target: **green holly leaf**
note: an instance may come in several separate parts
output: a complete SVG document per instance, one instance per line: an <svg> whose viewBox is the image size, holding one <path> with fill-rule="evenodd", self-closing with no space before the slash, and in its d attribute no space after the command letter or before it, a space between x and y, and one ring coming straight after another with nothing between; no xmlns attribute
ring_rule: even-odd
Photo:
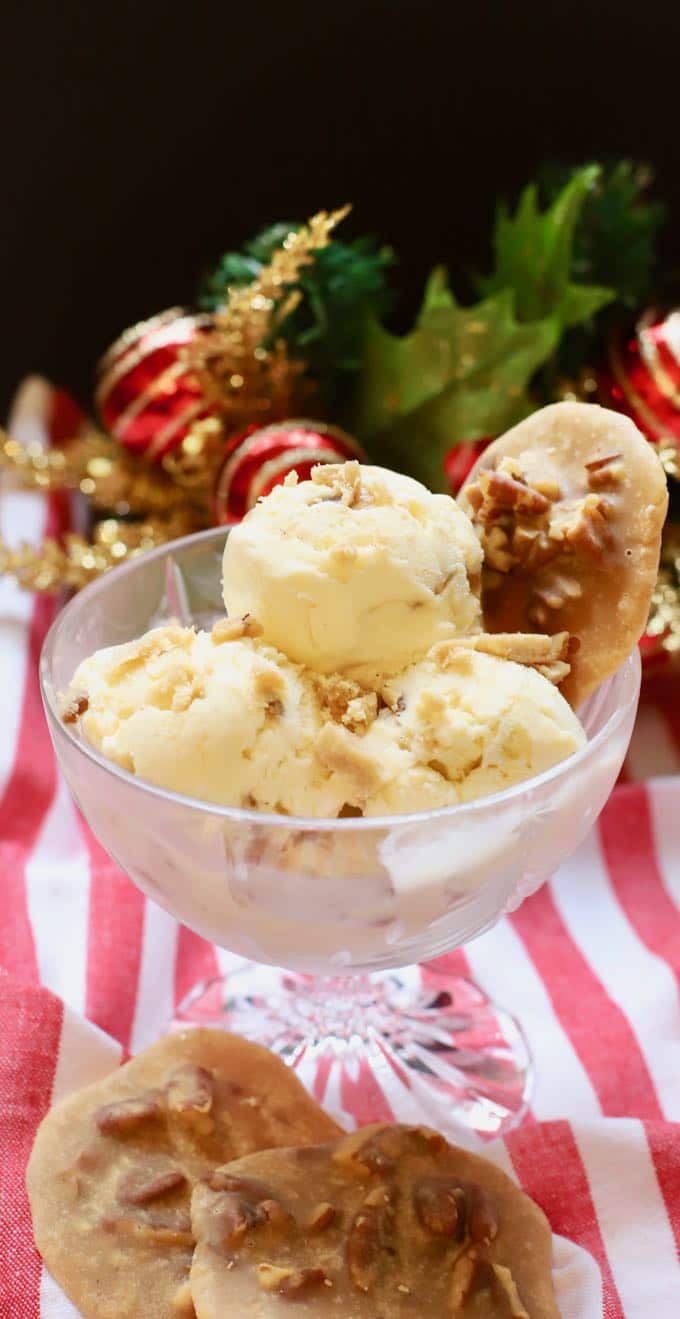
<svg viewBox="0 0 680 1319"><path fill-rule="evenodd" d="M514 217L503 204L498 208L494 234L495 269L491 275L478 281L480 291L488 297L506 288L514 291L517 317L522 322L538 321L547 316L556 319L562 329L586 322L615 297L614 289L572 281L576 232L584 205L601 175L598 165L589 165L575 172L544 212L539 209L537 184L528 185L522 193Z"/></svg>
<svg viewBox="0 0 680 1319"><path fill-rule="evenodd" d="M355 426L375 460L411 473L433 489L447 489L442 462L449 449L459 442L501 432L532 411L527 387L536 371L554 352L559 338L559 323L551 317L521 325L515 316L513 291L506 289L467 309L457 304L441 268L431 275L414 331L404 336L393 336L373 318L367 331Z"/></svg>
<svg viewBox="0 0 680 1319"><path fill-rule="evenodd" d="M572 261L572 276L580 281L609 286L615 291L618 308L638 309L650 296L654 281L659 230L668 217L666 207L650 195L654 177L648 165L626 159L601 162L598 179L586 196L575 233ZM573 167L550 161L541 172L540 182L543 195L551 202L560 194L573 174Z"/></svg>

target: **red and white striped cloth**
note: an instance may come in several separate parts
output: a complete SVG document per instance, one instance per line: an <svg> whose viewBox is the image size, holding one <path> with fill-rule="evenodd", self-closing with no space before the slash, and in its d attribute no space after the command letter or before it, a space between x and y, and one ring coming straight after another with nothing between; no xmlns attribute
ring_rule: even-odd
<svg viewBox="0 0 680 1319"><path fill-rule="evenodd" d="M467 970L490 994L514 1010L523 1024L536 1060L537 1080L530 1117L518 1132L485 1148L544 1207L555 1232L555 1279L564 1319L675 1319L680 1313L680 1056L680 689L667 674L648 684L625 774L593 834L549 884L480 940L435 962L422 973L429 978ZM51 1103L155 1039L184 995L199 978L234 967L236 959L204 942L143 897L107 857L80 818L58 774L42 715L36 673L40 644L55 607L0 581L0 689L3 693L0 783L0 1319L73 1319L76 1313L44 1271L33 1247L23 1173L35 1127ZM385 1088L347 1071L316 1077L314 1092L345 1125L393 1116L409 1119L409 1097L394 1077ZM62 516L34 495L6 492L0 502L0 530L7 539L38 538ZM54 395L36 382L21 393L12 424L18 439L39 438L52 422Z"/></svg>

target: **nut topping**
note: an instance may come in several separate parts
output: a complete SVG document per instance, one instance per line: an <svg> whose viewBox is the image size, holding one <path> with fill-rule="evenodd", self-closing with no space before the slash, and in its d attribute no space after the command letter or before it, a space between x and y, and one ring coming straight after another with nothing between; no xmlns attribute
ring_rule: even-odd
<svg viewBox="0 0 680 1319"><path fill-rule="evenodd" d="M414 1188L413 1199L416 1214L422 1226L429 1232L437 1236L456 1236L460 1218L456 1189L449 1180L432 1177L424 1179Z"/></svg>
<svg viewBox="0 0 680 1319"><path fill-rule="evenodd" d="M455 1261L451 1279L450 1300L450 1312L453 1317L460 1314L471 1294L477 1270L478 1260L476 1251L472 1250L462 1254Z"/></svg>
<svg viewBox="0 0 680 1319"><path fill-rule="evenodd" d="M511 1271L505 1266L493 1262L491 1266L494 1275L507 1300L509 1308L508 1319L531 1319L522 1303Z"/></svg>
<svg viewBox="0 0 680 1319"><path fill-rule="evenodd" d="M170 1112L182 1116L206 1115L211 1111L213 1100L213 1078L209 1071L192 1063L185 1063L172 1070L166 1086L167 1105Z"/></svg>
<svg viewBox="0 0 680 1319"><path fill-rule="evenodd" d="M346 1245L346 1260L349 1277L354 1287L367 1294L377 1281L382 1255L385 1248L384 1240L388 1223L392 1214L389 1193L384 1186L373 1190L356 1215L351 1225Z"/></svg>
<svg viewBox="0 0 680 1319"><path fill-rule="evenodd" d="M183 1211L175 1210L162 1211L146 1210L143 1217L135 1218L124 1216L107 1216L102 1221L102 1228L133 1237L137 1241L163 1246L187 1247L192 1248L194 1244L189 1215Z"/></svg>
<svg viewBox="0 0 680 1319"><path fill-rule="evenodd" d="M622 481L624 474L623 454L619 452L614 452L591 460L584 464L590 489L597 489L618 484Z"/></svg>
<svg viewBox="0 0 680 1319"><path fill-rule="evenodd" d="M308 1268L298 1269L282 1267L267 1263L262 1263L257 1266L256 1272L261 1287L268 1292L276 1292L285 1299L296 1300L328 1281L325 1271L319 1268Z"/></svg>
<svg viewBox="0 0 680 1319"><path fill-rule="evenodd" d="M160 1092L150 1091L144 1094L101 1107L94 1114L94 1121L103 1134L124 1135L151 1120L157 1119L162 1113Z"/></svg>
<svg viewBox="0 0 680 1319"><path fill-rule="evenodd" d="M73 696L67 703L63 705L61 713L62 721L66 724L71 724L77 722L77 719L89 709L89 699L87 695L83 694L79 694Z"/></svg>
<svg viewBox="0 0 680 1319"><path fill-rule="evenodd" d="M487 1245L496 1238L498 1231L498 1220L495 1206L483 1187L477 1184L468 1183L464 1187L467 1205L467 1234L474 1243Z"/></svg>
<svg viewBox="0 0 680 1319"><path fill-rule="evenodd" d="M534 668L552 681L558 683L570 672L570 659L578 647L578 640L565 631L553 634L513 633L496 633L457 637L449 641L436 643L429 653L435 663L445 669L455 665L458 657L462 652L473 650ZM546 607L541 600L537 600L535 605L536 621L540 621L540 610Z"/></svg>
<svg viewBox="0 0 680 1319"><path fill-rule="evenodd" d="M144 1205L182 1186L187 1181L181 1170L174 1168L156 1171L142 1166L125 1174L118 1183L117 1194L118 1200L126 1204Z"/></svg>
<svg viewBox="0 0 680 1319"><path fill-rule="evenodd" d="M255 638L262 635L263 628L250 614L246 614L239 618L224 618L216 620L211 630L211 637L213 644L218 645L228 642L245 638Z"/></svg>
<svg viewBox="0 0 680 1319"><path fill-rule="evenodd" d="M321 1202L314 1209L307 1220L304 1226L305 1231L311 1233L321 1232L335 1220L336 1216L336 1211L333 1205L328 1202Z"/></svg>

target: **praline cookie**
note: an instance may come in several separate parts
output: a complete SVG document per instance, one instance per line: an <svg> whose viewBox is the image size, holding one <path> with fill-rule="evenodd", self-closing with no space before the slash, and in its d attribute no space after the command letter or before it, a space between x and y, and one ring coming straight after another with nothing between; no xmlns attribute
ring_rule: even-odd
<svg viewBox="0 0 680 1319"><path fill-rule="evenodd" d="M315 1142L337 1136L338 1127L309 1097L291 1070L265 1049L221 1031L197 1029L168 1036L102 1080L66 1098L47 1115L38 1131L26 1175L36 1243L49 1270L86 1319L194 1319L188 1279L194 1244L189 1213L191 1186L221 1163L267 1147Z"/></svg>
<svg viewBox="0 0 680 1319"><path fill-rule="evenodd" d="M347 1319L559 1319L551 1281L551 1231L542 1211L490 1162L447 1144L441 1135L422 1127L374 1126L322 1146L261 1152L217 1170L196 1186L192 1198L192 1226L197 1243L191 1273L191 1288L198 1319L265 1319L294 1314Z"/></svg>
<svg viewBox="0 0 680 1319"><path fill-rule="evenodd" d="M489 632L567 632L581 644L571 658L571 671L560 690L575 707L623 662L644 631L658 568L661 534L668 503L665 475L654 450L627 416L589 404L564 402L541 409L495 441L484 451L459 494L458 501L476 525L483 547L482 602L485 626Z"/></svg>

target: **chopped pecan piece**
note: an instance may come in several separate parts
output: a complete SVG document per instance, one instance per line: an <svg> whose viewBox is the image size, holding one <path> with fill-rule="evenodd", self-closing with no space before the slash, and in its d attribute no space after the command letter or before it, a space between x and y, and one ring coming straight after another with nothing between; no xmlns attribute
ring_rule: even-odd
<svg viewBox="0 0 680 1319"><path fill-rule="evenodd" d="M128 1172L120 1179L117 1189L117 1197L122 1203L141 1205L146 1204L184 1185L186 1178L180 1169L170 1167L164 1170L141 1166Z"/></svg>
<svg viewBox="0 0 680 1319"><path fill-rule="evenodd" d="M322 1268L307 1268L297 1269L289 1267L282 1267L267 1263L262 1263L257 1266L257 1276L261 1287L268 1292L275 1292L285 1299L297 1300L328 1281L327 1275Z"/></svg>
<svg viewBox="0 0 680 1319"><path fill-rule="evenodd" d="M413 1200L416 1214L422 1226L429 1232L437 1236L456 1236L460 1222L459 1204L455 1186L449 1180L429 1176L416 1185L413 1192Z"/></svg>
<svg viewBox="0 0 680 1319"><path fill-rule="evenodd" d="M94 1121L101 1132L105 1134L122 1135L134 1130L146 1122L159 1118L163 1112L160 1093L153 1091L149 1091L138 1096L100 1107L94 1114Z"/></svg>
<svg viewBox="0 0 680 1319"><path fill-rule="evenodd" d="M314 1233L322 1231L332 1223L336 1216L336 1211L333 1205L328 1202L321 1202L315 1208L309 1216L304 1226L304 1230L310 1233Z"/></svg>
<svg viewBox="0 0 680 1319"><path fill-rule="evenodd" d="M511 475L500 469L480 473L479 484L489 508L489 521L504 509L509 509L522 516L534 516L546 513L550 510L550 500L523 480Z"/></svg>
<svg viewBox="0 0 680 1319"><path fill-rule="evenodd" d="M211 1073L205 1069L192 1063L186 1063L177 1067L171 1072L165 1087L168 1110L180 1116L206 1115L211 1111L213 1100L213 1079Z"/></svg>
<svg viewBox="0 0 680 1319"><path fill-rule="evenodd" d="M385 1246L384 1239L391 1214L390 1194L384 1186L374 1189L355 1216L350 1228L346 1245L346 1260L349 1278L355 1288L365 1293L369 1292L377 1280L381 1259Z"/></svg>
<svg viewBox="0 0 680 1319"><path fill-rule="evenodd" d="M77 719L89 709L89 699L87 695L83 694L78 694L69 699L62 707L61 713L62 721L66 724L71 724L77 722Z"/></svg>
<svg viewBox="0 0 680 1319"><path fill-rule="evenodd" d="M281 1205L280 1202L274 1199L265 1199L258 1204L258 1209L263 1221L265 1221L275 1228L286 1229L296 1226L296 1222L294 1216Z"/></svg>
<svg viewBox="0 0 680 1319"><path fill-rule="evenodd" d="M104 1218L102 1225L104 1229L132 1237L137 1241L151 1243L155 1245L193 1248L194 1243L189 1215L182 1211L146 1211L138 1218L123 1216L111 1216Z"/></svg>
<svg viewBox="0 0 680 1319"><path fill-rule="evenodd" d="M217 620L213 625L211 632L211 637L213 644L217 645L244 638L255 638L262 635L262 626L248 613L239 618L226 618Z"/></svg>
<svg viewBox="0 0 680 1319"><path fill-rule="evenodd" d="M498 1283L508 1303L508 1319L531 1319L522 1303L511 1271L505 1266L492 1262L491 1267Z"/></svg>
<svg viewBox="0 0 680 1319"><path fill-rule="evenodd" d="M451 1316L458 1316L463 1310L471 1294L477 1272L478 1258L475 1250L471 1250L458 1256L453 1267L449 1297Z"/></svg>
<svg viewBox="0 0 680 1319"><path fill-rule="evenodd" d="M214 1203L211 1213L214 1228L218 1232L222 1247L240 1245L248 1228L262 1222L264 1216L260 1213L259 1208L232 1192L222 1192Z"/></svg>
<svg viewBox="0 0 680 1319"><path fill-rule="evenodd" d="M313 680L316 692L321 704L334 722L343 724L352 731L357 727L365 728L374 720L378 712L378 700L375 693L366 691L353 680L338 674L330 675L315 675Z"/></svg>
<svg viewBox="0 0 680 1319"><path fill-rule="evenodd" d="M341 464L319 464L311 469L311 480L316 484L325 488L328 492L327 498L342 503L348 507L353 507L359 500L362 488L360 463L354 460Z"/></svg>
<svg viewBox="0 0 680 1319"><path fill-rule="evenodd" d="M595 490L620 483L624 475L623 453L615 452L591 460L585 463L589 488Z"/></svg>
<svg viewBox="0 0 680 1319"><path fill-rule="evenodd" d="M513 556L510 550L510 542L508 534L499 524L493 524L483 535L482 541L484 552L484 560L492 569L506 574L513 565Z"/></svg>
<svg viewBox="0 0 680 1319"><path fill-rule="evenodd" d="M605 551L613 542L612 533L607 523L608 503L598 494L588 494L583 499L575 501L566 501L556 510L550 524L550 535L553 540L564 542L576 552L601 561Z"/></svg>
<svg viewBox="0 0 680 1319"><path fill-rule="evenodd" d="M456 663L457 656L471 650L501 658L538 669L548 668L553 673L552 666L558 664L566 666L562 678L570 671L569 659L573 651L573 640L568 632L562 631L553 635L525 633L495 633L458 637L448 641L436 643L429 653L435 663L445 669Z"/></svg>

